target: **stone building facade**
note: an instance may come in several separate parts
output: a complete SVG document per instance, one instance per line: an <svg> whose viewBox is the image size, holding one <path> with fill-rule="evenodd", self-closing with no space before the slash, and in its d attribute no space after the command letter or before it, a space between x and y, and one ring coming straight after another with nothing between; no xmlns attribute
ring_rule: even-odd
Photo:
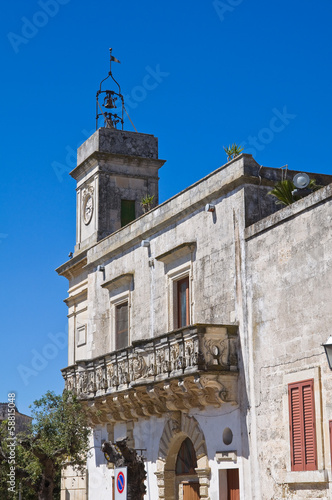
<svg viewBox="0 0 332 500"><path fill-rule="evenodd" d="M332 276L332 177L314 174L317 182L325 187L290 206L280 210L268 192L281 176L280 170L260 166L250 155L242 154L164 203L158 204L158 170L165 162L158 158L158 140L151 135L100 128L78 149L78 165L70 174L77 180L77 235L74 257L56 270L68 280L69 355L68 366L63 371L66 387L76 392L85 403L93 428L86 477L79 477L67 469L62 480L62 499L113 499L114 475L101 450L102 443L126 436L132 446L145 456L147 500L214 500L304 498L331 498L331 465L332 377L321 344L328 338L331 310L329 298ZM154 208L145 214L140 201L147 195L154 195ZM304 418L296 421L298 409Z"/></svg>
<svg viewBox="0 0 332 500"><path fill-rule="evenodd" d="M28 430L29 427L32 422L32 417L30 417L24 414L20 413L16 407L15 405L15 432L18 433L22 433ZM1 422L8 419L8 403L0 403L0 422Z"/></svg>

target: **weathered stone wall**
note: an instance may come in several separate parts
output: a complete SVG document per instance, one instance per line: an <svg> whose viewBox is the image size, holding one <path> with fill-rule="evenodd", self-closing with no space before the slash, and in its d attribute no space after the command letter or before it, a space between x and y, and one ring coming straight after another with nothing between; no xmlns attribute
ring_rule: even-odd
<svg viewBox="0 0 332 500"><path fill-rule="evenodd" d="M141 202L145 196L154 196L152 206L158 205L158 169L163 165L164 161L158 159L158 139L151 135L104 128L99 128L78 150L78 166L70 173L77 182L77 230L75 251L81 251L89 247L115 231L121 228L121 200L135 201L135 218L141 216L144 212ZM89 198L88 212L86 212L86 203Z"/></svg>
<svg viewBox="0 0 332 500"><path fill-rule="evenodd" d="M168 276L182 266L191 274L191 323L202 323L231 324L235 322L234 233L233 209L238 211L244 193L240 191L232 197L216 199L216 213L212 214L204 211L204 203L195 212L184 217L179 222L149 237L150 249L137 244L115 257L103 262L105 273L93 271L89 275L88 298L91 311L89 329L93 334L94 346L90 357L96 357L114 349L112 342L111 307L110 302L114 296L125 291L125 286L109 290L101 286L105 282L110 281L129 273L133 273L133 284L130 293L130 322L131 342L163 334L174 329L172 313L172 284ZM178 257L175 251L173 260L166 263L156 257L185 243L193 243L195 248ZM140 223L144 226L143 218Z"/></svg>
<svg viewBox="0 0 332 500"><path fill-rule="evenodd" d="M26 415L19 412L18 411L16 407L15 408L15 434L28 431L30 426L32 422L32 417ZM8 419L8 403L0 403L0 422L1 422Z"/></svg>
<svg viewBox="0 0 332 500"><path fill-rule="evenodd" d="M88 488L87 471L79 471L70 466L68 466L62 470L61 481L61 500L88 500Z"/></svg>
<svg viewBox="0 0 332 500"><path fill-rule="evenodd" d="M248 324L249 340L252 345L251 386L250 396L252 407L252 444L256 441L259 468L251 472L261 485L256 498L266 499L293 498L301 499L318 498L331 498L331 462L328 429L328 421L332 419L332 374L328 367L324 351L321 345L330 336L332 316L331 298L332 276L332 185L328 186L247 229L247 256ZM307 472L291 472L288 407L288 383L314 378L318 467L319 471Z"/></svg>
<svg viewBox="0 0 332 500"><path fill-rule="evenodd" d="M202 498L215 500L228 468L239 467L241 499L328 498L327 472L331 474L327 423L332 417L332 379L320 344L327 339L332 310L328 308L331 283L332 253L331 226L332 210L330 185L290 207L274 213L279 208L267 194L276 180L280 179L281 171L259 166L250 155L242 155L128 225L97 242L101 235L97 219L107 228L107 214L113 212L113 230L118 227L119 206L106 196L106 191L133 189L140 195L141 181L130 180L123 147L129 147L126 141L115 146L120 150L102 150L104 143L97 134L88 140L78 158L82 163L74 171L80 190L97 172L94 167L119 170L107 179L108 187L103 193L95 183L98 198L95 225L81 231L85 242L77 245L73 259L57 270L69 279L69 359L71 364L105 355L115 349L115 306L122 300L129 300L129 343L158 336L176 329L175 281L187 274L190 278L190 323L237 325L239 333L238 357L239 375L237 405L224 404L217 408L193 409L188 413L198 421L204 437L207 454L202 461L200 483ZM315 379L319 450L319 470L305 475L290 472L287 384L296 377ZM139 418L134 422L114 422L111 412L112 440L128 434L137 447L148 448L148 485L151 498L164 498L165 483L175 471L163 475L159 447L170 414L159 418ZM88 461L89 476L88 480L89 500L107 498L111 487L111 475L100 452L101 441L111 439L105 425L95 427L92 457ZM182 428L177 431L175 421L170 448L175 458L185 433ZM137 144L145 167L156 161L152 147L145 155ZM235 437L228 447L223 441L222 432L229 427ZM97 147L99 155L110 155L104 164L105 157L92 158ZM215 212L205 212L207 202L215 206ZM124 157L109 161L114 152ZM122 182L119 172L122 168L127 177ZM77 330L86 323L85 342L83 332ZM134 169L138 166L132 158L128 162ZM78 201L79 219L81 206Z"/></svg>
<svg viewBox="0 0 332 500"><path fill-rule="evenodd" d="M77 165L79 165L88 158L96 151L130 156L158 159L158 139L152 135L114 129L112 128L104 128L100 128L78 148Z"/></svg>

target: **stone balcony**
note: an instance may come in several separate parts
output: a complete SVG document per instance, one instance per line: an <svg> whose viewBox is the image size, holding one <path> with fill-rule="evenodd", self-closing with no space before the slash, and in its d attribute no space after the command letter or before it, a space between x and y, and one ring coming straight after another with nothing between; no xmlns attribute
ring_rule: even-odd
<svg viewBox="0 0 332 500"><path fill-rule="evenodd" d="M66 388L76 393L79 398L86 401L92 421L96 423L115 422L138 419L139 417L160 416L166 412L180 410L187 411L193 408L202 409L207 406L218 407L225 402L236 404L237 396L237 347L238 339L236 326L230 326L197 324L180 329L152 339L136 341L129 347L89 360L83 360L62 370Z"/></svg>

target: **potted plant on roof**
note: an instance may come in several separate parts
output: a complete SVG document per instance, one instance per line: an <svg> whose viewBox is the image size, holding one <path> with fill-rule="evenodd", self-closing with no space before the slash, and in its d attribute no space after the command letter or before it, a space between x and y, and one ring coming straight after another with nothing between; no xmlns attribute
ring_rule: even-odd
<svg viewBox="0 0 332 500"><path fill-rule="evenodd" d="M307 189L297 189L293 181L288 179L284 179L277 182L272 190L266 194L273 196L278 199L275 200L276 205L282 205L286 206L291 204L301 199L305 196L323 187L322 185L318 185L315 179L310 179Z"/></svg>
<svg viewBox="0 0 332 500"><path fill-rule="evenodd" d="M147 194L146 196L142 198L141 203L144 213L148 212L149 211L153 208L153 203L154 197L155 195L150 196L152 195Z"/></svg>
<svg viewBox="0 0 332 500"><path fill-rule="evenodd" d="M233 159L237 156L240 155L244 148L239 145L235 143L232 144L227 147L224 147L224 151L226 152L227 156L227 160L229 161Z"/></svg>

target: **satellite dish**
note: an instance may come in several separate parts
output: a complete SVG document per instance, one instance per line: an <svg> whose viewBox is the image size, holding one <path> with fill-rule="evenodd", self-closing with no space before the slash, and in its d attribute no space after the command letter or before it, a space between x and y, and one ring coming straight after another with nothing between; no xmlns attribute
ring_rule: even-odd
<svg viewBox="0 0 332 500"><path fill-rule="evenodd" d="M310 180L309 176L305 173L299 173L295 175L293 179L293 182L296 188L300 189L304 189L305 188L309 185L310 181Z"/></svg>

